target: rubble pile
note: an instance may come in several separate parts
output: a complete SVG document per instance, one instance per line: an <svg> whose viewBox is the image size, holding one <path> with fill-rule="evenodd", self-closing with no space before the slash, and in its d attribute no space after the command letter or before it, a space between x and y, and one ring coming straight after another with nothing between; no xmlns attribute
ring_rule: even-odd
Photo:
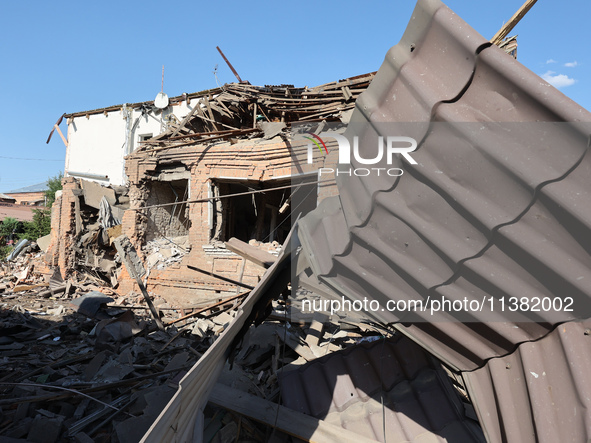
<svg viewBox="0 0 591 443"><path fill-rule="evenodd" d="M7 292L11 292L17 294L22 292L49 288L49 283L45 282L43 272L46 271L46 267L40 260L43 254L36 243L25 240L21 240L12 250L6 261L0 261L0 294Z"/></svg>
<svg viewBox="0 0 591 443"><path fill-rule="evenodd" d="M116 252L112 245L113 239L121 235L121 219L125 210L129 208L128 190L124 187L105 187L93 182L85 180L79 180L78 188L75 192L76 200L74 217L75 221L75 235L71 251L73 255L70 259L71 265L67 271L87 274L91 278L102 280L110 283L113 288L117 287L117 281L120 271L120 262L115 259Z"/></svg>
<svg viewBox="0 0 591 443"><path fill-rule="evenodd" d="M169 306L163 298L150 296L164 327L161 331L151 316L145 298L134 292L121 297L103 280L91 278L89 273L77 273L64 282L58 272L42 274L35 269L42 253L30 251L21 254L15 262L3 265L0 281L1 292L0 323L0 435L19 441L28 441L49 443L64 441L89 442L138 442L175 393L180 380L207 350L231 322L249 291L204 306L187 308ZM360 324L330 323L329 318L305 317L300 323L290 324L292 307L275 301L271 317L257 327L252 326L247 330L220 378L219 384L266 401L280 403L279 376L317 358L360 342L368 333L378 338L383 334ZM238 441L298 441L268 425L249 418L222 405L211 403L205 410L205 441L221 442Z"/></svg>
<svg viewBox="0 0 591 443"><path fill-rule="evenodd" d="M162 270L175 263L180 263L185 255L190 251L191 247L187 236L181 236L170 239L163 237L147 242L142 248L143 252L146 257L146 263L148 270L155 269Z"/></svg>

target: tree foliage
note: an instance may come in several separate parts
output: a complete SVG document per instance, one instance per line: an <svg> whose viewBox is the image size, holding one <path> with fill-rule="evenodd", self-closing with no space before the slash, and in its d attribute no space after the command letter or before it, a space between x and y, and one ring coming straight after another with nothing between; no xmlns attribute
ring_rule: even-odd
<svg viewBox="0 0 591 443"><path fill-rule="evenodd" d="M56 176L49 178L47 184L48 188L45 192L46 202L46 206L50 209L55 200L55 195L57 191L62 189L62 181L63 175L61 172Z"/></svg>
<svg viewBox="0 0 591 443"><path fill-rule="evenodd" d="M0 225L0 237L7 238L12 234L17 234L22 226L22 222L14 218L10 217L6 217Z"/></svg>
<svg viewBox="0 0 591 443"><path fill-rule="evenodd" d="M23 222L23 233L19 235L19 238L25 238L32 241L36 241L40 237L47 235L51 232L51 213L50 209L45 208L41 209L33 209L33 220L30 222Z"/></svg>

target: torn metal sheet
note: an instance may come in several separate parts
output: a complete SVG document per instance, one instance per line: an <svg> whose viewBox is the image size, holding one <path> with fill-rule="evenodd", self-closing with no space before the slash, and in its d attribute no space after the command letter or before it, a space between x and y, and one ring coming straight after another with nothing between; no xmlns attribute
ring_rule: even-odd
<svg viewBox="0 0 591 443"><path fill-rule="evenodd" d="M316 443L368 443L377 442L372 438L367 438L343 429L339 426L325 422L289 409L243 391L217 383L214 388L210 398L210 403L273 426L273 428L281 430L297 438L297 441L308 441ZM228 441L234 441L236 437L236 432L234 432Z"/></svg>
<svg viewBox="0 0 591 443"><path fill-rule="evenodd" d="M459 65L441 59L441 66L426 56L445 43L451 53L465 49L465 41L477 42L481 37L438 1L420 1L412 19L426 28L419 32L414 23L400 43L388 53L397 54L406 48L405 62L393 70L389 57L367 91L358 100L355 120L346 131L364 141L376 139L390 125L384 119L419 122L407 126L421 142L413 155L419 164L398 160L405 173L396 180L386 176L356 177L338 176L339 196L324 200L316 210L301 220L298 231L309 266L321 282L351 299L375 299L384 307L388 300L417 300L426 303L432 298L483 302L483 308L462 314L433 316L429 310L376 310L368 313L379 321L410 324L400 328L456 369L475 369L487 359L512 352L516 344L545 336L556 322L591 316L591 287L584 282L591 280L591 256L588 242L591 235L591 213L584 201L590 187L581 174L589 169L588 136L591 131L591 115L495 47L474 45L470 74L452 96L433 95L428 102L422 99L425 93L445 91L446 87L434 87L443 81L456 81L460 74L449 76L445 72L457 70ZM500 298L552 299L565 291L577 306L576 313L565 310L559 316L547 311L512 312L502 309ZM409 80L404 72L417 63L424 73L420 82ZM431 40L432 31L454 25ZM560 195L556 190L564 183L572 183ZM414 93L407 96L397 91L409 87ZM413 115L413 111L427 104L425 112ZM417 41L412 52L407 48L410 41ZM540 144L540 131L544 131L543 140L552 142ZM497 123L505 117L512 123ZM453 32L462 28L461 38ZM383 97L397 96L395 102ZM363 166L353 159L352 166Z"/></svg>

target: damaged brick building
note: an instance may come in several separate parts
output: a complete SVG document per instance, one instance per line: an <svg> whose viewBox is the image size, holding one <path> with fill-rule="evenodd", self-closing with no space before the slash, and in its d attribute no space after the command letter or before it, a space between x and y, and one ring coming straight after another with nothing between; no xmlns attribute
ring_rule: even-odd
<svg viewBox="0 0 591 443"><path fill-rule="evenodd" d="M296 88L292 86L252 86L246 82L230 84L211 90L171 98L167 109L157 109L149 102L117 106L65 115L68 122L67 153L64 188L53 209L51 245L47 253L47 262L59 268L64 276L80 271L118 286L121 293L137 290L137 283L130 278L111 245L113 239L122 234L128 237L136 249L146 271L144 282L149 291L163 297L173 306L190 306L239 290L236 284L190 270L187 265L254 287L265 268L244 259L234 251L246 245L273 253L277 251L291 227L291 216L303 215L316 207L318 202L336 191L331 177L319 177L317 168L307 162L308 146L307 140L295 141L289 134L292 124L305 125L309 132L320 132L324 122L347 122L357 96L367 88L375 72L311 88ZM93 145L113 157L103 168L93 158L97 153L86 155ZM336 150L326 156L315 149L314 158L328 164L335 161ZM118 178L116 161L119 157L124 168L127 186ZM101 143L102 131L119 131L119 140L108 132ZM159 119L161 128L146 128L148 123ZM98 140L85 135L84 131L99 132ZM147 137L145 132L163 130L158 135ZM232 238L235 246L225 245Z"/></svg>

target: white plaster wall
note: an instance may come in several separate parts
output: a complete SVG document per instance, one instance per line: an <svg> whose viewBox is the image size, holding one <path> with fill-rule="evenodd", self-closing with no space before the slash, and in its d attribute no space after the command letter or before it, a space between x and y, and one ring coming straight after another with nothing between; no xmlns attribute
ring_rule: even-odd
<svg viewBox="0 0 591 443"><path fill-rule="evenodd" d="M125 114L121 109L107 113L91 114L87 117L83 116L75 117L68 126L68 147L66 151L65 171L67 175L78 176L75 173L108 176L108 180L103 180L80 176L80 178L96 181L105 185L125 185L127 181L124 171L124 164L126 133L126 123ZM141 110L132 110L130 129L139 118L135 129L131 135L131 146L127 152L133 152L139 145L139 136L146 134L159 135L162 130L166 130L166 119L172 112L180 122L198 103L198 99L193 98L189 104L185 101L173 106L169 106L160 113L141 116ZM161 125L161 117L165 121Z"/></svg>

